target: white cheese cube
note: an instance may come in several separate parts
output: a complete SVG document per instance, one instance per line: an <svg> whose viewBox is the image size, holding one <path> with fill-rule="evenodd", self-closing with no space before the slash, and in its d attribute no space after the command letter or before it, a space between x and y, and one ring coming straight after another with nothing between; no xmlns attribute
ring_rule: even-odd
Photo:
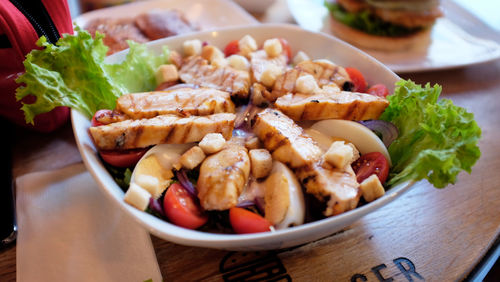
<svg viewBox="0 0 500 282"><path fill-rule="evenodd" d="M174 82L178 80L179 76L178 71L176 66L172 64L167 64L169 65L160 65L156 72L156 81L158 85L159 85L166 82Z"/></svg>
<svg viewBox="0 0 500 282"><path fill-rule="evenodd" d="M274 84L278 76L280 76L283 72L283 70L279 67L273 64L268 64L266 68L262 73L260 80L264 86L271 88Z"/></svg>
<svg viewBox="0 0 500 282"><path fill-rule="evenodd" d="M129 188L125 194L124 201L140 210L144 211L148 207L151 196L149 192L138 185L132 182Z"/></svg>
<svg viewBox="0 0 500 282"><path fill-rule="evenodd" d="M325 161L338 168L343 168L351 163L354 154L353 150L351 146L345 144L344 141L334 141L331 145L327 152L324 155Z"/></svg>
<svg viewBox="0 0 500 282"><path fill-rule="evenodd" d="M217 133L210 133L206 135L205 135L198 145L202 149L205 154L211 154L219 152L223 148L226 143L226 141L222 135L223 134Z"/></svg>
<svg viewBox="0 0 500 282"><path fill-rule="evenodd" d="M248 57L250 53L256 51L258 48L257 44L255 40L252 36L248 35L243 36L238 42L238 46L241 54L246 57Z"/></svg>
<svg viewBox="0 0 500 282"><path fill-rule="evenodd" d="M243 56L239 55L232 55L227 58L227 59L229 66L230 66L235 69L244 71L248 71L250 68L250 64L248 60L248 59Z"/></svg>
<svg viewBox="0 0 500 282"><path fill-rule="evenodd" d="M197 39L192 39L194 40L188 40L183 43L183 51L185 56L192 56L201 54L202 48L202 43L201 41Z"/></svg>
<svg viewBox="0 0 500 282"><path fill-rule="evenodd" d="M368 202L374 201L376 199L384 195L385 194L385 190L378 177L374 174L372 174L372 175L365 179L359 186L362 193L363 198Z"/></svg>
<svg viewBox="0 0 500 282"><path fill-rule="evenodd" d="M268 150L264 149L253 149L249 151L249 155L251 163L251 172L254 177L259 178L268 176L272 169L272 157Z"/></svg>
<svg viewBox="0 0 500 282"><path fill-rule="evenodd" d="M296 80L296 88L297 92L305 94L312 94L319 88L315 78L312 75L309 74L301 76Z"/></svg>
<svg viewBox="0 0 500 282"><path fill-rule="evenodd" d="M274 57L278 56L282 53L283 49L282 45L279 39L275 38L271 39L269 39L264 42L263 48L268 56L269 57Z"/></svg>
<svg viewBox="0 0 500 282"><path fill-rule="evenodd" d="M258 137L254 136L249 138L245 141L245 147L249 150L262 148L262 145Z"/></svg>
<svg viewBox="0 0 500 282"><path fill-rule="evenodd" d="M295 66L296 65L304 61L310 60L310 58L305 52L301 51L299 51L294 57L292 62Z"/></svg>
<svg viewBox="0 0 500 282"><path fill-rule="evenodd" d="M211 65L216 67L219 68L226 67L228 65L228 61L224 58L216 57L210 63Z"/></svg>
<svg viewBox="0 0 500 282"><path fill-rule="evenodd" d="M206 156L202 149L198 146L194 146L183 154L180 159L180 162L183 167L191 170L198 166L205 158Z"/></svg>
<svg viewBox="0 0 500 282"><path fill-rule="evenodd" d="M140 186L149 192L153 198L158 198L161 194L163 191L162 187L160 187L160 183L159 179L153 176L144 174L140 174L142 175L136 175L135 179L134 179L136 184Z"/></svg>

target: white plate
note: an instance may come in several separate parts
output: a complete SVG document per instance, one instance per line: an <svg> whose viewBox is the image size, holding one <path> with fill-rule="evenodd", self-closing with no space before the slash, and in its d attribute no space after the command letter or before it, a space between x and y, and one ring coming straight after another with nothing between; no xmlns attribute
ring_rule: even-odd
<svg viewBox="0 0 500 282"><path fill-rule="evenodd" d="M215 28L230 26L238 26L258 24L258 21L249 14L242 8L233 2L226 0L152 0L148 1L143 1L133 2L128 4L101 9L85 13L81 15L74 20L80 27L85 27L89 21L98 18L118 18L133 17L153 9L176 9L182 12L191 23L197 26L202 30L209 30Z"/></svg>
<svg viewBox="0 0 500 282"><path fill-rule="evenodd" d="M77 144L85 164L105 195L109 197L116 206L132 217L154 235L169 241L184 245L231 250L255 250L274 249L290 247L310 242L325 237L346 227L363 216L389 203L409 188L413 183L407 183L392 188L382 197L373 202L337 216L275 232L268 232L257 234L236 235L232 234L215 234L185 229L171 224L149 214L138 210L127 204L123 201L124 193L114 181L99 159L88 132L90 124L89 120L77 111L72 110L72 123ZM328 58L341 65L350 65L355 67L365 74L370 84L377 82L392 86L400 78L378 61L345 43L331 36L304 30L296 26L271 24L246 27L234 28L184 35L162 39L148 43L149 47L156 52L160 52L161 46L167 45L172 49L179 49L185 40L197 38L221 47L230 41L248 34L252 35L260 44L266 39L274 37L283 37L288 40L294 50L304 50L313 58ZM108 63L118 62L125 57L127 50L108 56Z"/></svg>
<svg viewBox="0 0 500 282"><path fill-rule="evenodd" d="M401 52L383 52L368 50L363 50L376 58L397 73L414 72L454 68L491 61L500 58L500 45L493 41L470 35L446 17L438 19L432 31L430 44L425 48L419 50L415 49ZM331 18L328 10L323 4L325 0L288 0L288 6L293 17L300 26L311 31L319 31L331 34ZM447 1L443 1L443 5L446 13L458 12L467 14L466 10L460 9L458 5ZM469 14L467 17L479 21Z"/></svg>

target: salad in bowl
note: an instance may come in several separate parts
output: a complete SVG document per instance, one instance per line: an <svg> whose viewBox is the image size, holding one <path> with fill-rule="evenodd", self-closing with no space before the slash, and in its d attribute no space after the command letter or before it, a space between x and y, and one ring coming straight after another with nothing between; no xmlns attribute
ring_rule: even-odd
<svg viewBox="0 0 500 282"><path fill-rule="evenodd" d="M159 40L143 45L132 43L130 49L108 57L100 35L93 38L84 31L65 37L55 45L39 42L46 49L32 52L25 62L27 72L17 80L26 84L18 89L19 100L29 94L37 96L37 102L23 106L28 123L37 114L59 106L71 106L75 136L85 164L107 196L118 206L157 236L184 245L236 250L275 249L307 243L338 231L363 216L386 204L423 179L440 188L454 182L458 173L463 170L469 171L481 154L476 145L481 133L471 114L447 100L437 100L442 88L402 80L379 62L338 39L287 25L261 25L197 33Z"/></svg>

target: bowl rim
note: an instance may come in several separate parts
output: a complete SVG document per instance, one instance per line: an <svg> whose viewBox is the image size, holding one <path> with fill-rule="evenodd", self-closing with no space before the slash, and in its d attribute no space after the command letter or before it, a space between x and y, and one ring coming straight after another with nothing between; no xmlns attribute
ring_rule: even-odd
<svg viewBox="0 0 500 282"><path fill-rule="evenodd" d="M185 229L163 220L143 211L138 210L123 201L124 192L113 179L100 161L88 132L88 128L77 128L78 125L88 119L78 111L71 109L71 120L76 142L84 163L103 193L116 204L129 216L151 233L166 240L182 245L233 250L248 245L252 246L266 239L273 239L284 238L289 235L300 236L313 232L321 226L325 227L346 222L353 222L391 202L415 185L415 181L408 181L391 188L379 199L338 215L320 220L289 228L268 232L249 234L224 234ZM376 65L392 75L394 82L400 78L384 65L366 53L330 35L306 30L294 25L286 24L261 24L252 26L228 27L207 31L197 32L160 39L146 43L149 47L159 45L164 45L171 41L194 38L215 33L236 32L243 32L248 31L257 32L263 29L278 29L284 32L294 32L314 34L333 40L361 56L360 60L367 59ZM113 54L113 56L122 56L127 53L129 49ZM91 141L84 143L83 134L87 134L86 138ZM224 247L217 245L210 245L214 243L225 243ZM106 187L111 179L113 187ZM118 194L117 188L121 194L121 199ZM273 247L263 249L277 249ZM93 164L98 161L97 167ZM343 224L344 228L349 224ZM332 231L330 235L336 232Z"/></svg>

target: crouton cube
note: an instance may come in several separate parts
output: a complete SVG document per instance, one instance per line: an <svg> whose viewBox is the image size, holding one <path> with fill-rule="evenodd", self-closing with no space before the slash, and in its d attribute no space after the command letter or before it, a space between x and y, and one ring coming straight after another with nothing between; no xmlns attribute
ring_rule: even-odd
<svg viewBox="0 0 500 282"><path fill-rule="evenodd" d="M204 160L206 156L202 149L198 146L194 146L183 154L180 159L180 162L183 167L190 170L195 168L196 167Z"/></svg>
<svg viewBox="0 0 500 282"><path fill-rule="evenodd" d="M174 82L178 80L179 79L179 75L176 66L172 64L167 64L169 65L160 65L156 72L156 81L158 85L159 85L166 82Z"/></svg>
<svg viewBox="0 0 500 282"><path fill-rule="evenodd" d="M258 137L254 136L255 137L251 137L246 140L245 141L245 147L249 150L262 148L262 144L259 139Z"/></svg>
<svg viewBox="0 0 500 282"><path fill-rule="evenodd" d="M194 40L186 40L183 44L183 51L185 56L192 56L201 54L202 48L202 43L201 41L197 39L192 39Z"/></svg>
<svg viewBox="0 0 500 282"><path fill-rule="evenodd" d="M140 210L144 211L148 207L151 196L149 192L138 185L132 182L124 197L124 201Z"/></svg>
<svg viewBox="0 0 500 282"><path fill-rule="evenodd" d="M251 163L251 171L253 176L257 178L260 178L268 176L272 168L272 158L270 152L265 149L253 149L249 151L249 155Z"/></svg>
<svg viewBox="0 0 500 282"><path fill-rule="evenodd" d="M353 152L352 158L351 159L349 163L351 164L357 160L358 158L359 160L360 155L359 151L355 146L355 145L349 142L347 142L346 145L350 146L352 148Z"/></svg>
<svg viewBox="0 0 500 282"><path fill-rule="evenodd" d="M255 40L252 36L248 35L243 36L238 42L238 46L241 54L246 57L248 57L250 53L256 51L258 48L257 44Z"/></svg>
<svg viewBox="0 0 500 282"><path fill-rule="evenodd" d="M248 71L250 68L250 64L248 60L248 59L243 56L239 55L232 55L227 58L229 65L230 66L235 69L244 71Z"/></svg>
<svg viewBox="0 0 500 282"><path fill-rule="evenodd" d="M218 48L212 45L208 45L203 47L201 53L201 57L207 60L211 63L217 60L225 59L225 57L222 51Z"/></svg>
<svg viewBox="0 0 500 282"><path fill-rule="evenodd" d="M310 58L305 52L301 51L299 51L294 57L292 61L293 64L296 65L304 61L310 60Z"/></svg>
<svg viewBox="0 0 500 282"><path fill-rule="evenodd" d="M202 140L198 144L205 154L211 154L219 152L223 148L226 143L226 141L222 135L223 134L217 133L209 133L204 136Z"/></svg>
<svg viewBox="0 0 500 282"><path fill-rule="evenodd" d="M324 155L325 161L338 168L343 168L351 163L352 158L353 160L353 154L354 154L353 150L351 146L345 144L344 141L336 141L331 144L329 149Z"/></svg>
<svg viewBox="0 0 500 282"><path fill-rule="evenodd" d="M278 76L282 75L283 70L279 67L278 66L273 64L268 64L262 74L260 80L262 84L269 88L273 87L274 84Z"/></svg>
<svg viewBox="0 0 500 282"><path fill-rule="evenodd" d="M268 57L274 57L278 56L282 53L283 49L282 45L279 39L275 38L271 39L269 39L264 42L263 48L265 51Z"/></svg>
<svg viewBox="0 0 500 282"><path fill-rule="evenodd" d="M363 181L361 183L359 187L362 192L362 195L364 199L368 202L369 202L373 201L382 196L385 194L385 190L378 177L374 174L373 174L367 178Z"/></svg>
<svg viewBox="0 0 500 282"><path fill-rule="evenodd" d="M315 92L319 88L315 78L312 75L308 74L306 75L300 76L296 81L296 90L301 93L306 94L311 94Z"/></svg>
<svg viewBox="0 0 500 282"><path fill-rule="evenodd" d="M182 64L183 59L181 55L176 51L175 50L171 50L169 54L169 62L173 64L178 68L180 68Z"/></svg>

